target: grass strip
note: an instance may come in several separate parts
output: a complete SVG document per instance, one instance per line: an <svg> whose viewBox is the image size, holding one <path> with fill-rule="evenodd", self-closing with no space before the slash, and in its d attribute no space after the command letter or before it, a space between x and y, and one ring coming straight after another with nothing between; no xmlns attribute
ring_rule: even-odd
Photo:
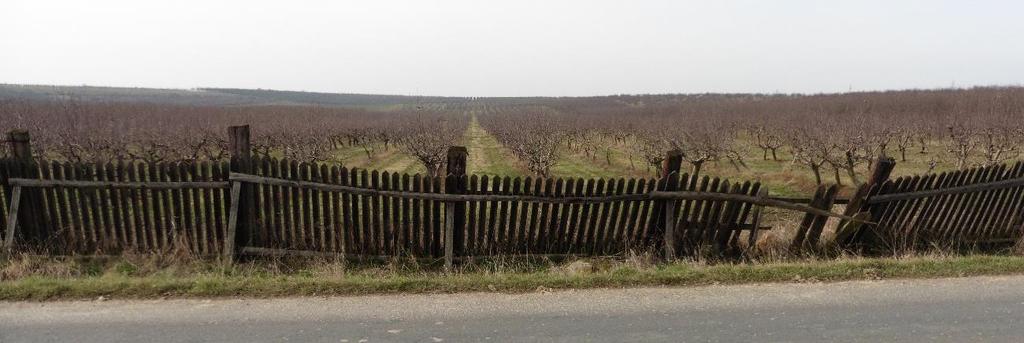
<svg viewBox="0 0 1024 343"><path fill-rule="evenodd" d="M693 263L680 263L639 268L627 266L617 266L603 271L571 273L556 268L529 272L471 272L447 274L439 272L396 272L391 275L345 274L329 277L299 273L276 275L212 272L181 276L168 275L128 276L109 273L97 276L63 278L59 277L31 276L0 282L0 300L40 300L89 299L101 296L115 298L206 297L344 296L348 295L438 293L484 291L513 293L552 289L608 288L645 286L681 286L781 282L826 282L850 280L908 278L927 278L1014 274L1024 273L1024 257L1012 256L973 255L954 257L918 257L899 259L883 258L873 259L865 258L786 263L701 265Z"/></svg>

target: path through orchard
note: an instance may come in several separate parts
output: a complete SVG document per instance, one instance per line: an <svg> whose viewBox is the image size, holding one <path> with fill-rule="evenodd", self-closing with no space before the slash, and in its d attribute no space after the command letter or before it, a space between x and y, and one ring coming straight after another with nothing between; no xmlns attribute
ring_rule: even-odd
<svg viewBox="0 0 1024 343"><path fill-rule="evenodd" d="M492 135L480 126L475 113L469 113L471 120L464 136L463 141L468 151L469 156L467 169L473 174L478 174L508 176L529 176L529 172L515 156Z"/></svg>

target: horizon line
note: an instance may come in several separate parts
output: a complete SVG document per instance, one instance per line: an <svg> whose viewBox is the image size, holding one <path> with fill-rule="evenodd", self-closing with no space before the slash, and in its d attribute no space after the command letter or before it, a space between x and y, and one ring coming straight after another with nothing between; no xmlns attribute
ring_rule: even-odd
<svg viewBox="0 0 1024 343"><path fill-rule="evenodd" d="M955 85L926 88L921 87L876 89L868 90L854 90L830 92L825 91L819 92L709 92L621 93L609 94L560 96L546 95L514 96L468 96L403 94L346 92L263 88L215 87L206 87L202 86L187 88L137 86L98 85L86 84L73 85L67 84L48 84L12 83L0 82L0 86L29 87L78 88L133 89L146 90L185 91L215 91L221 89L250 90L276 92L287 92L334 95L381 96L419 98L486 99L546 98L591 98L625 96L664 96L668 95L683 96L708 95L751 95L774 96L814 96L877 93L918 91L938 91L984 89L1015 88L1023 88L1024 84L996 84L961 86Z"/></svg>

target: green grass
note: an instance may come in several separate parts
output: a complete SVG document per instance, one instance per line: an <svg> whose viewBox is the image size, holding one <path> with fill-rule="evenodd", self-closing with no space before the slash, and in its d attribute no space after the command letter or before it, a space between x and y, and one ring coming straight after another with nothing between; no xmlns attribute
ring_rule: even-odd
<svg viewBox="0 0 1024 343"><path fill-rule="evenodd" d="M449 274L415 267L387 266L346 268L329 264L282 271L273 266L244 264L228 267L211 265L184 273L161 270L140 275L136 268L126 267L121 261L106 269L93 267L92 272L77 276L24 275L0 283L0 300L45 300L94 298L100 296L120 298L193 297L218 297L241 296L251 297L353 295L403 293L442 293L480 291L507 292L529 292L541 289L573 289L605 287L664 286L682 286L778 282L838 281L868 279L957 277L983 275L1024 274L1024 257L1010 256L973 255L954 257L925 256L899 259L863 258L781 263L705 265L691 262L662 265L648 265L620 262L592 261L595 271L576 273L567 272L562 265L532 265L509 268L498 265L475 267L465 271Z"/></svg>
<svg viewBox="0 0 1024 343"><path fill-rule="evenodd" d="M514 155L478 124L476 116L473 116L463 140L469 155L467 163L470 174L510 176L526 176L530 175L529 171L517 161Z"/></svg>
<svg viewBox="0 0 1024 343"><path fill-rule="evenodd" d="M399 147L392 145L389 149L385 149L381 143L374 146L375 152L368 159L363 148L358 146L350 146L339 149L334 152L335 158L341 161L346 166L364 169L405 173L412 174L416 173L425 174L426 170L416 158L403 151Z"/></svg>
<svg viewBox="0 0 1024 343"><path fill-rule="evenodd" d="M809 197L817 186L812 172L804 165L792 163L793 157L789 149L784 147L777 151L778 160L764 160L760 149L755 147L748 137L740 137L736 144L744 150L742 155L746 167L737 167L726 161L704 163L701 175L725 178L734 181L761 181L773 196L796 196ZM606 178L613 177L656 177L657 168L648 167L639 157L629 158L634 153L629 145L633 142L613 145L610 162L599 152L596 158L580 153L571 153L567 147L562 147L560 159L552 169L552 175L559 177ZM898 150L892 146L888 153L898 160L892 177L923 174L929 171L929 161L935 159L938 164L933 172L941 172L955 169L955 158L948 153L939 141L929 142L927 153L920 153L920 147L916 145L907 151L907 161L902 161ZM854 190L852 181L843 170L840 174L841 194L849 194ZM822 169L822 182L835 183L834 171L827 166ZM867 176L869 166L861 163L856 170L861 182ZM683 172L690 172L691 165L684 163ZM975 156L970 162L974 164L980 163L979 157Z"/></svg>

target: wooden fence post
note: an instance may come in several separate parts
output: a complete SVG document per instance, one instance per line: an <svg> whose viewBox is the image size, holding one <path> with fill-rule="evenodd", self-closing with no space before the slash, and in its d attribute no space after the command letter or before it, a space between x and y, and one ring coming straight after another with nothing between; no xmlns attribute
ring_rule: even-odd
<svg viewBox="0 0 1024 343"><path fill-rule="evenodd" d="M228 222L225 235L224 250L221 254L226 262L231 263L234 261L235 250L235 240L237 236L237 232L240 192L242 183L244 182L236 181L231 182L230 195L230 202Z"/></svg>
<svg viewBox="0 0 1024 343"><path fill-rule="evenodd" d="M17 221L22 228L22 237L35 239L39 241L44 241L48 239L49 228L45 226L40 210L44 207L39 189L24 189L21 195L22 209L17 214ZM15 178L38 178L38 167L35 162L32 150L30 132L23 130L13 130L8 132L8 141L10 145L10 153L13 163L9 165L8 177ZM5 191L12 191L9 184L4 184ZM13 212L8 215L14 216Z"/></svg>
<svg viewBox="0 0 1024 343"><path fill-rule="evenodd" d="M27 161L32 161L33 159L31 147L31 140L29 132L24 130L13 130L8 133L8 140L10 144L10 150L11 156L18 160Z"/></svg>
<svg viewBox="0 0 1024 343"><path fill-rule="evenodd" d="M234 233L235 238L232 245L225 244L225 247L230 247L237 251L225 252L223 254L234 254L240 249L260 243L252 241L260 236L254 231L258 229L255 225L255 197L253 185L248 183L243 183L240 188L237 200L238 204L231 203L229 208L237 208L237 215ZM243 126L231 126L228 130L231 156L230 171L238 173L253 174L252 151L250 137L250 128L247 124Z"/></svg>
<svg viewBox="0 0 1024 343"><path fill-rule="evenodd" d="M0 256L5 257L9 256L13 249L14 237L16 233L17 222L20 204L22 187L20 186L14 187L9 199L10 203L10 207L8 212L9 216L6 223L5 235L2 242L2 249L0 249Z"/></svg>
<svg viewBox="0 0 1024 343"><path fill-rule="evenodd" d="M677 200L673 199L660 201L659 207L663 215L655 217L657 220L656 228L663 231L664 256L667 261L673 261L675 258L675 249L676 245L675 234L675 212ZM667 153L662 165L661 177L664 183L661 190L669 192L677 191L679 187L681 163L682 163L682 153L678 150L672 150Z"/></svg>
<svg viewBox="0 0 1024 343"><path fill-rule="evenodd" d="M445 217L446 215L444 258L446 270L451 270L455 254L463 255L465 237L464 228L466 205L464 201L452 201L445 204ZM466 194L465 174L466 175L468 151L465 147L453 146L447 150L447 167L445 193L450 194Z"/></svg>
<svg viewBox="0 0 1024 343"><path fill-rule="evenodd" d="M889 178L896 164L895 159L883 155L876 158L870 169L870 174L866 182L860 186L851 197L843 214L850 217L855 217L866 209L866 201L869 196L872 189L886 182ZM841 246L850 245L859 232L862 226L860 222L852 222L844 219L839 222L836 233L835 242Z"/></svg>
<svg viewBox="0 0 1024 343"><path fill-rule="evenodd" d="M762 216L763 205L754 204L752 214L751 230L748 239L748 252L755 252L757 248L756 244L757 244ZM767 187L762 186L756 195L759 198L763 199L768 198L768 191Z"/></svg>

